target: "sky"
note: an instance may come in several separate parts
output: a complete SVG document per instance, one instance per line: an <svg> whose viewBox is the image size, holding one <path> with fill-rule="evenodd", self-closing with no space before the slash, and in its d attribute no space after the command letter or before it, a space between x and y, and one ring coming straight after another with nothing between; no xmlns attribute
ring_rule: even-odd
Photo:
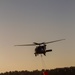
<svg viewBox="0 0 75 75"><path fill-rule="evenodd" d="M19 70L17 71L26 70L30 71L34 70L39 69L37 70L46 69L52 69L62 67L66 67L75 66L75 0L0 0L0 72L12 71ZM34 52L35 46L29 47L30 46L24 47L14 47L14 45L19 44L30 44L34 42L46 42L55 40L59 40L57 39L66 39L66 40L59 42L57 42L50 44L47 45L47 49L51 49L54 50L50 53L47 53L45 57L44 55L42 59L40 55L36 57L34 56Z"/></svg>

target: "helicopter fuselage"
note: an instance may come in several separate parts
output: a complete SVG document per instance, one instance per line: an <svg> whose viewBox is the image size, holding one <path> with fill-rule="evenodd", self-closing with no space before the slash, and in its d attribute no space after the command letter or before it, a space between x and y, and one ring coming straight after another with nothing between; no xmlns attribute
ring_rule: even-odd
<svg viewBox="0 0 75 75"><path fill-rule="evenodd" d="M36 57L38 54L44 54L46 57L46 52L48 52L52 51L52 49L48 50L46 50L46 45L42 45L44 46L37 46L35 49L35 53L34 53Z"/></svg>

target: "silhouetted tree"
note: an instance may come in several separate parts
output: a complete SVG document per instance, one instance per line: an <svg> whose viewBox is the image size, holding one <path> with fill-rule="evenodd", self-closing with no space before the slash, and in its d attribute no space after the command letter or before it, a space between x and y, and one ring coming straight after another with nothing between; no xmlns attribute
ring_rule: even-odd
<svg viewBox="0 0 75 75"><path fill-rule="evenodd" d="M59 68L48 70L44 70L44 69L40 71L36 70L32 71L26 71L28 70L24 71L13 71L2 73L0 73L0 75L43 75L43 72L46 71L47 71L49 75L75 75L75 67L71 67L67 68L69 67L65 67L63 68Z"/></svg>

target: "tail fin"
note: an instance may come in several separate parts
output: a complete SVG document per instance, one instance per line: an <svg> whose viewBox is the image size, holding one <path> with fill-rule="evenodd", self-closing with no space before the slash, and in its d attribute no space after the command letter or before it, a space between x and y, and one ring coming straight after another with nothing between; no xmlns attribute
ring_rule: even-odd
<svg viewBox="0 0 75 75"><path fill-rule="evenodd" d="M51 52L52 50L51 48L50 50L46 50L46 52Z"/></svg>

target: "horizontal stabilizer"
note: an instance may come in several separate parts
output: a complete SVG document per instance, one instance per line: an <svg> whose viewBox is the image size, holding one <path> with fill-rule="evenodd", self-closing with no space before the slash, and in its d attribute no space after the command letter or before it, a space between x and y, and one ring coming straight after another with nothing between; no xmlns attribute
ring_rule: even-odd
<svg viewBox="0 0 75 75"><path fill-rule="evenodd" d="M46 52L51 52L52 50L51 48L50 50L46 50Z"/></svg>

